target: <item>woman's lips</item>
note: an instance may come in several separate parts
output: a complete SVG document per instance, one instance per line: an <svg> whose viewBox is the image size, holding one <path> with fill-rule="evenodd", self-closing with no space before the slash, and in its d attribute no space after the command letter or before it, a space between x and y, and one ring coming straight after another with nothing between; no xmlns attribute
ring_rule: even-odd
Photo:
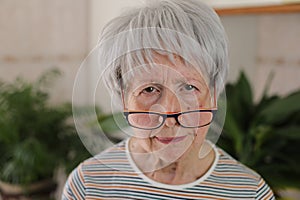
<svg viewBox="0 0 300 200"><path fill-rule="evenodd" d="M186 136L174 137L155 137L157 136L153 137L158 141L164 144L175 143L183 140Z"/></svg>

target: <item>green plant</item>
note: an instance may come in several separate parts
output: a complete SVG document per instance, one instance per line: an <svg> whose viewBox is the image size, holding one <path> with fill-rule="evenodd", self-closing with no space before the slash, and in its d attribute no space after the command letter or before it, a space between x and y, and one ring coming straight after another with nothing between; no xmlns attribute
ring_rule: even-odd
<svg viewBox="0 0 300 200"><path fill-rule="evenodd" d="M299 154L300 138L300 91L297 91L284 97L276 96L267 96L267 86L262 98L258 102L254 102L250 83L242 72L236 84L226 84L227 106L226 118L224 126L224 130L217 144L234 157L246 165L260 173L273 188L276 189L289 187L300 188L300 158Z"/></svg>
<svg viewBox="0 0 300 200"><path fill-rule="evenodd" d="M19 78L12 83L1 83L0 86L0 179L2 181L14 184L26 185L46 179L52 179L55 169L60 166L65 166L68 171L75 167L78 163L89 156L78 137L72 123L68 123L68 119L71 117L72 111L70 103L57 106L53 106L49 105L49 94L45 91L49 84L60 74L58 70L50 70L34 83L27 82Z"/></svg>

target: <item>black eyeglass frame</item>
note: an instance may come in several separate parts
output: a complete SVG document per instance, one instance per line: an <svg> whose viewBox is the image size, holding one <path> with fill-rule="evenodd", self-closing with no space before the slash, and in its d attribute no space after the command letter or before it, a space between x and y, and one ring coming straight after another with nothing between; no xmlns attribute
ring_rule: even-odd
<svg viewBox="0 0 300 200"><path fill-rule="evenodd" d="M127 122L132 127L144 130L151 130L159 128L164 124L166 119L169 118L175 118L176 122L182 127L187 128L199 128L204 127L208 125L212 122L217 111L217 109L205 109L203 110L195 110L182 112L171 114L161 113L157 112L145 111L125 111L123 112ZM130 114L136 114L155 114L161 116L163 120L162 121L159 126L158 126L151 128L142 128L131 124L128 118ZM212 117L211 121L206 124L198 126L185 126L180 123L178 119L179 116L183 114L191 113L194 112L210 112L212 113Z"/></svg>

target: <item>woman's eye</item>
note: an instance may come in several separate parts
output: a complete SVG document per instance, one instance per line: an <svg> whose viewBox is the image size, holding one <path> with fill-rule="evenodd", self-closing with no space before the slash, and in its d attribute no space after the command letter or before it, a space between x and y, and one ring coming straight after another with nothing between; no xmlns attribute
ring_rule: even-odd
<svg viewBox="0 0 300 200"><path fill-rule="evenodd" d="M151 93L158 92L158 90L154 87L148 87L142 90L144 91L141 92L146 93Z"/></svg>
<svg viewBox="0 0 300 200"><path fill-rule="evenodd" d="M185 90L190 91L197 89L195 86L188 84L187 83L184 87Z"/></svg>

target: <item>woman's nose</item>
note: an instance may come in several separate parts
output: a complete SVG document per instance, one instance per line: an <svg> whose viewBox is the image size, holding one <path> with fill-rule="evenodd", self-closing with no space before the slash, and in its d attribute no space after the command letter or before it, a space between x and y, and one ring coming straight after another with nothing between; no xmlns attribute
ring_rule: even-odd
<svg viewBox="0 0 300 200"><path fill-rule="evenodd" d="M160 100L160 105L164 108L164 112L173 113L179 112L181 111L181 107L180 103L179 98L174 92L169 89L166 89L163 93Z"/></svg>
<svg viewBox="0 0 300 200"><path fill-rule="evenodd" d="M165 126L166 126L170 128L174 127L175 125L179 125L174 117L170 117L166 119L165 122Z"/></svg>
<svg viewBox="0 0 300 200"><path fill-rule="evenodd" d="M163 95L160 103L165 110L164 112L171 113L176 113L181 111L180 103L178 98L175 93L170 90L166 90ZM165 125L169 127L174 127L177 123L176 119L174 117L170 117L165 120Z"/></svg>

